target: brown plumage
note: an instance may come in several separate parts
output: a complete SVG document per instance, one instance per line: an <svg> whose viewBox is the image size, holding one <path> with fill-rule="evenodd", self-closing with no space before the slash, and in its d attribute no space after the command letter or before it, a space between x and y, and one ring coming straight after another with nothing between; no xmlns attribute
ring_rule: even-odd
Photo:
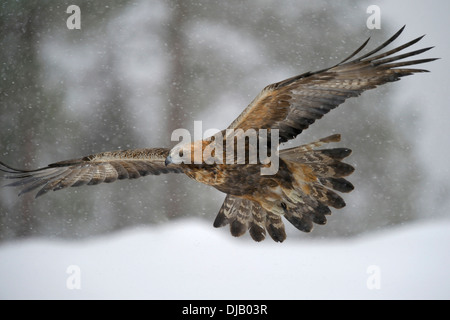
<svg viewBox="0 0 450 320"><path fill-rule="evenodd" d="M70 187L86 185L95 185L101 183L108 183L123 179L134 179L148 175L158 175L162 173L177 173L182 172L182 169L173 165L165 166L165 159L169 153L169 149L160 148L142 149L120 151L106 152L88 156L78 159L63 161L51 164L47 167L34 170L23 170L15 169L0 162L0 170L8 174L3 178L18 180L5 186L19 186L23 187L19 195L41 188L36 194L36 198L45 194L49 191L55 191Z"/></svg>
<svg viewBox="0 0 450 320"><path fill-rule="evenodd" d="M6 185L23 187L19 195L38 189L36 196L70 187L112 182L118 179L132 179L147 175L156 175L164 173L184 173L196 181L212 186L226 194L225 200L214 222L215 227L229 225L232 236L241 236L248 230L251 237L256 241L264 240L267 232L274 241L283 242L286 237L282 215L300 231L310 232L315 224L326 224L326 216L331 214L330 207L338 209L345 206L344 200L336 192L346 193L352 191L354 186L344 178L354 171L353 166L342 162L351 152L348 148L319 149L322 145L340 140L340 135L334 135L308 144L279 151L279 166L275 174L261 175L261 168L268 168L268 163L250 162L251 141L245 144L246 153L244 164L223 162L212 163L203 158L204 152L213 148L211 140L200 141L168 149L163 148L143 149L100 153L74 160L58 162L36 170L17 170L0 162L0 171L5 173L4 178L16 180ZM261 92L227 129L241 129L245 132L254 129L258 135L261 129L269 129L269 136L277 132L279 137L276 146L295 137L317 120L349 98L358 96L364 91L386 83L396 81L405 76L428 71L408 67L410 66L430 62L436 59L423 59L408 61L402 60L420 54L432 48L426 48L399 55L395 54L417 43L422 37L413 40L401 46L383 53L378 53L396 39L403 32L404 27L384 43L358 58L354 58L367 44L368 40L350 56L335 66L315 72L308 72L267 86ZM191 163L176 163L172 160L184 151L191 150ZM214 159L225 159L224 154L212 153ZM193 151L197 146L201 149L200 160ZM224 135L225 143L234 137Z"/></svg>

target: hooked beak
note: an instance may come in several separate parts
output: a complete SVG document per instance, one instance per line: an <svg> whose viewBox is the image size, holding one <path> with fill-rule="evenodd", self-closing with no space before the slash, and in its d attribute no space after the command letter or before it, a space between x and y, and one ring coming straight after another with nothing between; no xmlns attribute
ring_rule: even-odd
<svg viewBox="0 0 450 320"><path fill-rule="evenodd" d="M165 166L167 166L172 163L172 158L169 154L165 160Z"/></svg>

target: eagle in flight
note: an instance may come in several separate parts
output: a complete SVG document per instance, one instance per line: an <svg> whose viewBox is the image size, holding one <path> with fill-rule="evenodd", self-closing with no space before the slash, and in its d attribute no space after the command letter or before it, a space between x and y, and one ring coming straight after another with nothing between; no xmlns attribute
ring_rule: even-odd
<svg viewBox="0 0 450 320"><path fill-rule="evenodd" d="M251 163L246 155L243 163L206 162L195 158L195 148L201 147L200 157L215 139L206 139L169 148L154 148L116 151L99 153L72 160L57 162L36 170L18 170L0 162L0 170L5 178L15 180L6 186L22 187L19 195L38 189L36 198L49 192L77 186L114 182L118 179L133 179L145 176L172 173L183 173L195 180L224 192L226 196L214 222L214 228L229 225L232 236L241 236L248 230L251 237L256 241L264 240L267 232L274 241L281 242L287 239L282 216L301 231L310 232L315 224L326 224L326 216L331 214L330 207L338 209L345 206L345 202L337 192L346 193L355 189L346 178L355 169L342 161L352 152L347 148L320 149L323 144L340 141L340 135L336 134L305 145L277 151L278 169L274 174L261 174L261 168L270 165L260 160ZM408 66L430 62L437 59L402 60L420 54L432 48L431 47L396 55L395 54L417 43L423 36L391 50L381 52L403 32L404 26L388 40L373 50L359 57L354 57L367 45L369 39L347 58L332 67L314 72L309 72L266 86L228 128L236 130L268 130L269 134L277 132L276 150L283 143L294 138L316 121L351 97L357 97L364 91L386 83L396 81L405 76L428 71ZM173 161L183 155L183 151L192 151L189 161ZM244 149L248 151L250 142L246 142Z"/></svg>

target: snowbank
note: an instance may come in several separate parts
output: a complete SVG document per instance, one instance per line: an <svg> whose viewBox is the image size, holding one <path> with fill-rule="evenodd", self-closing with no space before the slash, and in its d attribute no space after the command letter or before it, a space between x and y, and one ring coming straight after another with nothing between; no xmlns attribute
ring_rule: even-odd
<svg viewBox="0 0 450 320"><path fill-rule="evenodd" d="M424 222L349 240L326 239L322 240L300 240L289 238L281 245L268 240L261 243L253 243L249 238L235 239L227 234L228 230L218 230L203 222L191 219L167 224L161 227L142 228L89 240L68 242L34 239L7 244L0 247L0 299L54 299L276 299L450 299L450 278L447 270L450 263L450 220L432 224Z"/></svg>

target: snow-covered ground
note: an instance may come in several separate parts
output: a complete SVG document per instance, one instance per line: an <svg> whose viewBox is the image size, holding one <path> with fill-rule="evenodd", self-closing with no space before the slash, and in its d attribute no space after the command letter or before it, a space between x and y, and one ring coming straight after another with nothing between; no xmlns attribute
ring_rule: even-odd
<svg viewBox="0 0 450 320"><path fill-rule="evenodd" d="M166 224L162 226L136 229L89 240L71 241L33 239L0 245L0 299L30 298L51 299L220 299L450 299L450 277L448 273L450 262L450 221L421 222L352 239L294 239L290 237L282 244L274 243L269 239L261 243L254 243L248 236L241 239L232 238L226 230L218 230L202 221L191 219Z"/></svg>

